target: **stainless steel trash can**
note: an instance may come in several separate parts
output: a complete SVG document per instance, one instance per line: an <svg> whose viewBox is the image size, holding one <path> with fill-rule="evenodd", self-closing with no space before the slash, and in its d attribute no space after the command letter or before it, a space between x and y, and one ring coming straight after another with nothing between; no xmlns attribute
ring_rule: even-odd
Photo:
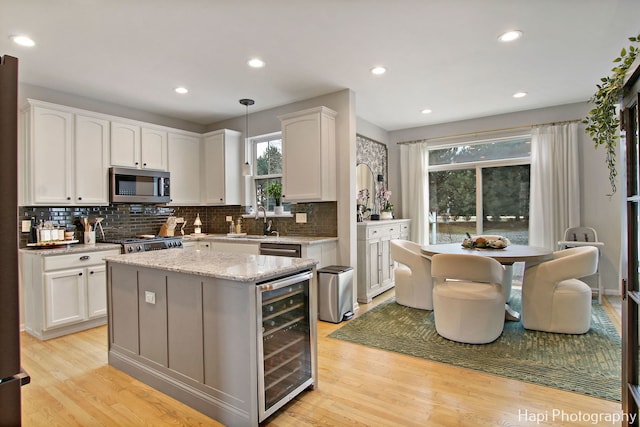
<svg viewBox="0 0 640 427"><path fill-rule="evenodd" d="M353 268L349 266L340 266L335 265L322 268L318 270L318 316L320 320L335 323L339 323L343 320L349 320L353 315Z"/></svg>

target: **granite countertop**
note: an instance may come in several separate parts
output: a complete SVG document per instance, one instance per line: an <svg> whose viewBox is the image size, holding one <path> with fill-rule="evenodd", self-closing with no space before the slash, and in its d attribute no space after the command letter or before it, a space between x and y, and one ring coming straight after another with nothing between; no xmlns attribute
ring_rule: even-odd
<svg viewBox="0 0 640 427"><path fill-rule="evenodd" d="M221 252L204 252L173 250L153 251L134 254L126 254L107 257L108 262L152 268L170 271L232 280L244 282L257 282L293 273L316 265L319 261L312 259L283 257Z"/></svg>
<svg viewBox="0 0 640 427"><path fill-rule="evenodd" d="M237 236L231 237L224 234L204 234L200 236L189 235L183 236L183 241L201 241L206 240L226 242L249 243L259 244L261 242L298 244L305 245L323 244L328 242L337 241L338 237L308 236L283 236L277 237L274 235L270 236L254 235Z"/></svg>
<svg viewBox="0 0 640 427"><path fill-rule="evenodd" d="M109 243L99 243L88 245L77 243L79 244L72 244L60 247L31 247L19 248L20 251L41 255L59 255L86 252L91 252L114 249L121 250L121 245Z"/></svg>

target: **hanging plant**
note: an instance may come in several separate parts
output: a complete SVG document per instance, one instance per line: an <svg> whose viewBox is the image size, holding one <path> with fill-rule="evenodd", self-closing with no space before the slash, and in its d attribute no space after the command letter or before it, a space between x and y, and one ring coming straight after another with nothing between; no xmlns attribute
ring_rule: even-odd
<svg viewBox="0 0 640 427"><path fill-rule="evenodd" d="M609 179L613 195L616 191L616 146L619 135L618 130L620 123L617 108L619 104L626 74L636 57L640 49L632 44L629 48L623 48L619 56L612 62L617 65L612 69L611 76L601 78L601 83L597 85L598 89L590 100L595 106L588 114L583 123L587 125L585 130L594 142L596 150L599 146L604 146L606 151L606 162L609 172ZM631 43L640 43L640 35L628 38Z"/></svg>

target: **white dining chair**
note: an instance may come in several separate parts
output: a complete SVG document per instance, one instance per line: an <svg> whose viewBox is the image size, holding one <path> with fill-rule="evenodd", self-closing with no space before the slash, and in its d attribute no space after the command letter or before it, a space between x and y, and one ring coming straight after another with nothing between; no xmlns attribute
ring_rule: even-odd
<svg viewBox="0 0 640 427"><path fill-rule="evenodd" d="M421 254L420 245L411 241L398 239L390 240L390 247L391 257L397 264L394 269L396 303L410 307L427 310L433 310L433 299L432 292L433 286L431 274L431 261L429 257Z"/></svg>
<svg viewBox="0 0 640 427"><path fill-rule="evenodd" d="M523 326L527 329L558 333L575 334L582 334L589 331L591 319L591 287L577 278L594 274L597 269L598 259L598 250L591 246L583 246L561 250L553 253L553 259L526 269L522 287L522 310L521 317Z"/></svg>
<svg viewBox="0 0 640 427"><path fill-rule="evenodd" d="M432 257L432 274L434 282L433 296L435 325L438 334L452 341L474 344L482 344L494 341L502 334L505 318L505 297L503 285L504 270L501 264L492 258L466 254L437 254Z"/></svg>

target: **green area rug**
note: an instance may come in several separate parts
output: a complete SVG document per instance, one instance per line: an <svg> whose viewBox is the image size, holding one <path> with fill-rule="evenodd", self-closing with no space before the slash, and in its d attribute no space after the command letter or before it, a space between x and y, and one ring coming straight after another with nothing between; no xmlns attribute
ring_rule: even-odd
<svg viewBox="0 0 640 427"><path fill-rule="evenodd" d="M614 401L621 401L621 339L606 313L597 302L593 304L591 330L585 335L567 335L525 330L520 322L505 322L504 332L494 343L480 345L463 344L450 341L438 335L435 329L433 312L401 306L391 299L347 323L332 333L330 337L355 343L492 374ZM510 306L520 312L520 290L513 290Z"/></svg>

